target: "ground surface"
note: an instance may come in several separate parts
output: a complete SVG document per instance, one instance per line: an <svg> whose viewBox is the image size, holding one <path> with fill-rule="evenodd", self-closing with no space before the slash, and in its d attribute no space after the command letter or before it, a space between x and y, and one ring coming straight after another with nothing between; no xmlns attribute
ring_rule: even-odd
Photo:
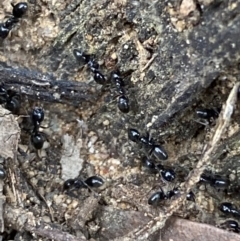
<svg viewBox="0 0 240 241"><path fill-rule="evenodd" d="M29 144L28 124L25 117L5 119L6 113L2 113L4 123L16 123L11 127L1 124L2 132L9 129L11 145L5 146L6 135L2 140L2 161L8 175L4 181L2 198L6 197L5 205L3 209L5 232L2 240L115 240L159 240L159 232L147 239L143 234L151 233L165 226L165 230L160 233L163 241L177 236L180 240L198 240L198 233L202 234L200 240L213 240L209 233L221 240L240 240L238 234L214 228L230 217L221 213L218 208L220 202L225 201L233 202L239 209L239 155L239 105L238 103L227 129L222 133L219 141L214 142L214 133L220 133L221 124L225 123L222 114L215 123L205 127L197 122L195 111L200 108L219 108L224 106L231 91L239 79L239 64L240 4L237 0L227 1L169 1L101 0L37 1L29 1L29 10L19 24L12 30L11 35L1 43L0 57L1 65L0 73L2 81L7 88L12 87L20 93L22 105L20 114L26 116L34 106L42 106L45 111L44 130L48 141L43 151L38 153L32 148L26 153L16 154L18 145L25 152ZM177 173L177 180L173 183L164 183L158 174L152 174L141 166L141 157L146 154L138 145L128 140L127 131L130 127L138 129L143 135L149 131L153 138L165 148L170 158L161 164L173 167ZM109 77L112 70L119 69L124 77L127 92L130 102L130 112L126 115L117 109L116 89L110 84L103 87L94 82L92 74L83 66L79 66L72 53L75 48L94 55L99 64L102 73ZM169 190L182 184L183 196L189 188L196 194L196 202L187 202L180 197L162 202L160 207L152 207L147 204L148 197L160 187ZM105 184L102 188L95 190L98 194L83 189L69 193L63 192L63 184L66 179L78 177L85 178L92 175L99 175L104 178ZM210 186L195 185L203 169L230 179L230 184L226 191L219 191ZM1 19L13 9L8 1L4 1L0 3L1 11ZM191 231L187 229L189 221L176 219L176 216L194 221ZM206 226L197 225L200 223L208 224L209 232L201 232ZM210 157L204 154L213 147ZM184 230L182 239L177 230Z"/></svg>

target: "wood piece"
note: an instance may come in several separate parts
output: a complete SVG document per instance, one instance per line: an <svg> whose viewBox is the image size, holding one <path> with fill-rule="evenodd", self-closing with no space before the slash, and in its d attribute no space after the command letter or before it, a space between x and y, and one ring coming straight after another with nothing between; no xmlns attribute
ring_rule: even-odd
<svg viewBox="0 0 240 241"><path fill-rule="evenodd" d="M10 88L23 95L26 95L29 99L34 100L39 100L54 103L67 103L71 105L78 105L83 102L91 102L96 101L96 95L92 92L90 87L86 83L74 81L66 80L56 80L52 75L45 74L24 68L7 66L4 62L0 62L0 78L2 82L7 89Z"/></svg>
<svg viewBox="0 0 240 241"><path fill-rule="evenodd" d="M177 241L192 241L190 240L199 241L207 241L212 240L227 241L231 240L238 241L240 240L240 238L239 234L220 229L211 225L198 223L187 220L186 220L179 218L173 217L166 223L166 227L159 237L159 240L166 241L172 240Z"/></svg>

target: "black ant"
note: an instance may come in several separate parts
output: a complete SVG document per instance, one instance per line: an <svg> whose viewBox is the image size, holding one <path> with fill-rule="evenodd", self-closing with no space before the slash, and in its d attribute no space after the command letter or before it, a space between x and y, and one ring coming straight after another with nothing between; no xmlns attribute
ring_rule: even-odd
<svg viewBox="0 0 240 241"><path fill-rule="evenodd" d="M162 189L160 191L156 192L153 194L151 196L148 200L148 204L151 205L156 205L160 203L160 201L165 200L168 198L165 194Z"/></svg>
<svg viewBox="0 0 240 241"><path fill-rule="evenodd" d="M26 12L28 10L28 6L26 2L21 2L14 5L12 2L11 4L13 8L12 13L12 17L8 18L5 22L0 24L0 36L3 40L4 39L7 37L9 33L12 29L19 21L19 19L23 17L23 16Z"/></svg>
<svg viewBox="0 0 240 241"><path fill-rule="evenodd" d="M239 233L240 231L239 224L234 220L227 220L227 221L221 224L220 226L225 228L236 233Z"/></svg>
<svg viewBox="0 0 240 241"><path fill-rule="evenodd" d="M35 107L32 111L31 116L32 122L34 127L31 135L31 142L33 146L37 149L41 149L43 146L44 142L44 138L40 132L39 133L40 124L44 119L44 113L43 109L39 107Z"/></svg>
<svg viewBox="0 0 240 241"><path fill-rule="evenodd" d="M150 135L144 136L140 136L140 134L136 129L130 128L128 131L128 138L132 141L142 145L147 148L150 148L150 152L149 153L150 157L153 153L158 159L162 160L166 160L168 159L168 155L166 151L159 145L156 145L153 139L148 136Z"/></svg>
<svg viewBox="0 0 240 241"><path fill-rule="evenodd" d="M15 25L15 24L19 22L18 19L17 19L13 17L10 18L3 23L0 23L0 37L3 39L7 38L7 37L9 33Z"/></svg>
<svg viewBox="0 0 240 241"><path fill-rule="evenodd" d="M28 4L25 2L20 2L14 5L12 2L11 4L13 8L12 13L13 16L18 19L23 17L23 15L27 12L28 8Z"/></svg>
<svg viewBox="0 0 240 241"><path fill-rule="evenodd" d="M6 90L3 86L4 85L0 85L0 104L4 104L4 107L8 110L12 112L13 114L17 114L19 112L20 108L20 96L16 92L9 89L10 90Z"/></svg>
<svg viewBox="0 0 240 241"><path fill-rule="evenodd" d="M74 48L73 53L77 61L81 63L86 64L90 70L94 75L94 79L96 83L103 85L106 84L107 81L103 74L99 71L99 65L96 61L91 58L91 55L86 54L79 50L75 49Z"/></svg>
<svg viewBox="0 0 240 241"><path fill-rule="evenodd" d="M198 183L201 184L208 184L213 187L219 190L220 189L227 189L229 187L230 183L228 179L224 178L219 175L212 175L203 173L202 175L201 173L200 179Z"/></svg>
<svg viewBox="0 0 240 241"><path fill-rule="evenodd" d="M160 173L163 180L163 181L168 182L173 182L175 180L176 176L176 175L175 171L171 168L167 168L160 164L158 164L156 165L153 160L149 159L148 157L144 156L142 159L142 166L146 168L152 172L152 173L156 173L158 172Z"/></svg>
<svg viewBox="0 0 240 241"><path fill-rule="evenodd" d="M115 71L112 73L111 80L114 85L115 85L116 89L120 96L119 95L118 102L118 106L119 110L123 112L124 113L128 113L130 109L129 104L129 99L126 97L124 87L123 89L124 85L123 79L120 76L120 75L119 71Z"/></svg>
<svg viewBox="0 0 240 241"><path fill-rule="evenodd" d="M175 171L171 168L167 168L160 164L159 163L156 167L156 168L160 173L163 180L167 182L173 182L175 180L176 176L176 175Z"/></svg>
<svg viewBox="0 0 240 241"><path fill-rule="evenodd" d="M96 188L101 187L104 183L103 179L101 177L97 176L92 176L83 181L82 179L78 178L73 179L69 179L64 182L63 189L66 190L74 189L89 188Z"/></svg>
<svg viewBox="0 0 240 241"><path fill-rule="evenodd" d="M207 109L200 109L196 111L197 116L200 118L210 120L208 119L214 118L218 118L219 114L219 112L217 110L213 109L209 109L205 108Z"/></svg>
<svg viewBox="0 0 240 241"><path fill-rule="evenodd" d="M169 191L165 194L162 188L160 188L160 191L154 192L156 193L152 194L148 200L148 204L151 205L158 205L161 201L165 200L170 199L175 196L178 195L179 195L179 191L177 187L176 187ZM191 190L187 195L186 199L189 201L191 201L195 202L195 196L193 192Z"/></svg>
<svg viewBox="0 0 240 241"><path fill-rule="evenodd" d="M106 85L108 81L107 80L104 76L99 70L99 65L95 60L91 58L91 55L86 54L79 50L75 49L74 48L73 53L77 61L81 63L86 64L90 70L94 75L94 78L95 82L101 85ZM124 88L124 84L123 80L120 76L120 75L119 71L116 71L112 73L111 80L117 90L119 95L120 95L118 99L118 107L120 111L124 113L128 113L129 111L129 101L125 94Z"/></svg>
<svg viewBox="0 0 240 241"><path fill-rule="evenodd" d="M179 191L177 187L173 188L172 190L168 191L166 195L167 199L171 199L173 197L177 195L179 195ZM189 201L195 202L195 195L191 190L186 196L186 200Z"/></svg>
<svg viewBox="0 0 240 241"><path fill-rule="evenodd" d="M40 123L44 120L44 114L45 116L43 109L39 107L34 107L36 108L33 108L31 116L32 122L36 130L37 129L40 127Z"/></svg>
<svg viewBox="0 0 240 241"><path fill-rule="evenodd" d="M155 173L157 173L156 165L155 165L154 161L145 156L143 156L141 160L142 167L147 168L150 172Z"/></svg>
<svg viewBox="0 0 240 241"><path fill-rule="evenodd" d="M233 204L228 202L223 202L225 203L221 203L219 207L220 211L226 214L230 214L234 216L239 218L240 216L240 210L237 209Z"/></svg>
<svg viewBox="0 0 240 241"><path fill-rule="evenodd" d="M198 118L202 119L204 121L196 121L199 123L204 125L208 125L215 122L213 121L216 119L217 119L221 110L221 108L212 108L210 109L206 108L202 108L204 109L200 109L196 110L196 114Z"/></svg>

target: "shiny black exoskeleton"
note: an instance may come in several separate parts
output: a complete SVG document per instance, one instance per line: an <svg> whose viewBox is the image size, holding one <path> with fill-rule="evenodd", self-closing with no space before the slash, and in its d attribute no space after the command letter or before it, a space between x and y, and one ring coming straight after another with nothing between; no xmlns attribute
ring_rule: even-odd
<svg viewBox="0 0 240 241"><path fill-rule="evenodd" d="M160 171L161 175L163 179L164 180L168 182L173 182L175 180L176 176L176 174L174 170L172 169L164 169Z"/></svg>
<svg viewBox="0 0 240 241"><path fill-rule="evenodd" d="M4 22L2 23L0 23L0 37L3 39L7 38L7 37L9 33L16 24L17 23L20 21L16 18L12 17L10 18Z"/></svg>
<svg viewBox="0 0 240 241"><path fill-rule="evenodd" d="M199 181L199 183L204 183L212 185L214 177L209 175L207 175L203 173L204 174L201 174Z"/></svg>
<svg viewBox="0 0 240 241"><path fill-rule="evenodd" d="M14 114L18 114L18 113L20 109L20 98L19 94L18 94L14 91L10 90L6 90L3 85L0 85L0 104L4 104L4 107L10 111Z"/></svg>
<svg viewBox="0 0 240 241"><path fill-rule="evenodd" d="M33 125L35 126L33 127L39 127L41 122L44 120L44 111L43 109L39 107L35 107L32 111L31 116Z"/></svg>
<svg viewBox="0 0 240 241"><path fill-rule="evenodd" d="M93 74L94 74L94 78L95 82L102 85L106 84L107 81L103 74L99 71L99 65L96 61L92 59L91 55L89 55L79 50L75 49L73 51L74 58L75 57L78 62L88 66L88 67Z"/></svg>
<svg viewBox="0 0 240 241"><path fill-rule="evenodd" d="M129 104L129 99L125 96L120 96L118 99L118 107L120 111L124 113L128 113L130 109Z"/></svg>
<svg viewBox="0 0 240 241"><path fill-rule="evenodd" d="M196 110L196 115L200 118L205 120L209 123L210 123L215 119L217 119L221 110L221 108L215 108L217 109L211 108L213 109L204 108L206 109L200 109Z"/></svg>
<svg viewBox="0 0 240 241"><path fill-rule="evenodd" d="M177 187L174 188L166 193L166 199L173 199L171 198L177 195L179 195L179 191Z"/></svg>
<svg viewBox="0 0 240 241"><path fill-rule="evenodd" d="M7 38L8 35L11 29L7 28L5 24L6 23L0 23L0 37L3 39Z"/></svg>
<svg viewBox="0 0 240 241"><path fill-rule="evenodd" d="M44 120L44 113L43 109L39 107L34 107L31 114L32 124L33 122L33 130L31 136L31 142L34 147L39 150L40 149L43 147L45 139L42 134L39 130L41 122Z"/></svg>
<svg viewBox="0 0 240 241"><path fill-rule="evenodd" d="M132 128L128 130L128 138L132 141L138 143L140 142L140 135L139 131L138 131L135 129Z"/></svg>
<svg viewBox="0 0 240 241"><path fill-rule="evenodd" d="M186 199L189 201L195 202L195 194L191 191L187 194Z"/></svg>
<svg viewBox="0 0 240 241"><path fill-rule="evenodd" d="M0 23L0 37L3 39L7 38L7 37L9 33L13 28L19 21L19 19L23 17L23 16L26 12L28 8L28 6L26 2L22 2L18 3L16 5L12 4L13 9L12 12L12 16L5 21L6 22Z"/></svg>
<svg viewBox="0 0 240 241"><path fill-rule="evenodd" d="M0 168L0 180L4 180L6 178L6 174L5 170L1 167Z"/></svg>
<svg viewBox="0 0 240 241"><path fill-rule="evenodd" d="M75 49L73 51L74 56L78 62L83 63L81 64L86 64L90 61L91 57L90 55L86 54L83 52L79 50Z"/></svg>
<svg viewBox="0 0 240 241"><path fill-rule="evenodd" d="M158 205L161 201L165 200L170 199L175 196L179 194L179 191L177 187L174 188L165 194L161 187L160 191L158 191L151 195L149 199L148 200L148 204L151 205ZM192 191L190 191L186 198L188 201L192 201L195 202L195 196Z"/></svg>
<svg viewBox="0 0 240 241"><path fill-rule="evenodd" d="M163 180L164 181L169 182L173 182L175 180L176 176L176 175L175 171L171 168L165 168L163 165L159 164L156 167L157 169L160 173Z"/></svg>
<svg viewBox="0 0 240 241"><path fill-rule="evenodd" d="M69 179L65 181L63 185L63 189L66 190L71 188L72 186L73 188L74 180L75 179Z"/></svg>
<svg viewBox="0 0 240 241"><path fill-rule="evenodd" d="M94 77L95 82L101 85L105 85L107 82L106 78L105 77L99 70L99 64L94 60L89 60L87 64L88 66L88 67L94 75L93 77Z"/></svg>
<svg viewBox="0 0 240 241"><path fill-rule="evenodd" d="M124 87L124 82L120 75L119 71L115 71L112 73L111 80L112 84L114 85L119 95L118 100L118 107L120 111L124 113L128 113L130 109L129 103L129 99L126 97Z"/></svg>
<svg viewBox="0 0 240 241"><path fill-rule="evenodd" d="M150 149L149 154L149 155L153 155L152 154L157 158L161 160L166 160L168 159L168 155L164 149L158 145L156 145L153 139L148 136L150 135L145 136L141 136L139 132L135 129L131 128L128 131L128 138L132 141L139 144L143 145L146 148Z"/></svg>
<svg viewBox="0 0 240 241"><path fill-rule="evenodd" d="M149 159L149 158L145 156L143 157L142 158L142 166L153 172L156 172L156 166L154 162L152 161L154 160Z"/></svg>
<svg viewBox="0 0 240 241"><path fill-rule="evenodd" d="M103 179L98 176L92 176L88 178L83 182L86 184L87 184L87 186L95 188L97 188L103 185L104 183Z"/></svg>
<svg viewBox="0 0 240 241"><path fill-rule="evenodd" d="M234 217L238 217L239 219L240 215L240 210L237 209L233 204L228 202L223 202L225 203L221 203L219 207L220 211L226 214L230 214L234 216Z"/></svg>
<svg viewBox="0 0 240 241"><path fill-rule="evenodd" d="M225 228L231 231L238 233L240 232L240 230L238 222L237 222L234 220L227 220L227 221L221 224L220 226Z"/></svg>
<svg viewBox="0 0 240 241"><path fill-rule="evenodd" d="M20 2L14 5L13 3L11 3L13 8L12 13L13 16L18 19L18 18L22 18L25 13L27 12L28 8L28 4L25 2Z"/></svg>
<svg viewBox="0 0 240 241"><path fill-rule="evenodd" d="M199 182L201 184L208 184L213 187L217 189L227 189L229 186L230 182L229 180L218 175L213 175L202 173L204 174L201 174Z"/></svg>
<svg viewBox="0 0 240 241"><path fill-rule="evenodd" d="M69 179L64 182L64 187L63 185L64 190L67 190L73 188L75 189L86 188L87 186L81 179L77 178L73 179Z"/></svg>
<svg viewBox="0 0 240 241"><path fill-rule="evenodd" d="M175 196L178 195L179 195L179 189L176 187L172 189L173 190L168 191L166 195L166 199L170 199ZM191 191L187 194L186 199L186 200L190 201L195 202L195 196L193 192Z"/></svg>
<svg viewBox="0 0 240 241"><path fill-rule="evenodd" d="M160 173L163 180L163 181L168 182L172 182L174 181L176 177L176 173L175 172L172 168L168 167L164 167L162 164L158 164L156 165L153 160L149 159L148 157L144 156L142 159L142 166L146 168L153 173Z"/></svg>
<svg viewBox="0 0 240 241"><path fill-rule="evenodd" d="M37 131L34 131L31 135L31 141L32 145L36 148L35 149L39 150L42 149L45 140L41 133Z"/></svg>
<svg viewBox="0 0 240 241"><path fill-rule="evenodd" d="M162 189L160 191L156 192L150 196L150 198L148 200L148 204L151 205L158 205L160 201L167 199L166 198L166 196Z"/></svg>
<svg viewBox="0 0 240 241"><path fill-rule="evenodd" d="M63 185L64 190L74 189L89 188L96 188L101 187L104 183L103 179L101 177L97 176L92 176L83 181L82 179L78 178L73 179L69 179L64 182L64 187Z"/></svg>

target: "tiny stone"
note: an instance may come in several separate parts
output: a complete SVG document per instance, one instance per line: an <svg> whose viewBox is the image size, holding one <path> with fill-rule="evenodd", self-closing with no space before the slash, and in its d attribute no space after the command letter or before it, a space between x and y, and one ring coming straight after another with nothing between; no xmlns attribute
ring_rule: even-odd
<svg viewBox="0 0 240 241"><path fill-rule="evenodd" d="M148 128L150 128L152 125L152 123L150 122L145 126Z"/></svg>
<svg viewBox="0 0 240 241"><path fill-rule="evenodd" d="M205 186L206 185L201 185L199 188L199 190L204 191L206 189Z"/></svg>
<svg viewBox="0 0 240 241"><path fill-rule="evenodd" d="M78 205L78 202L79 201L73 200L71 204L71 206L74 210Z"/></svg>
<svg viewBox="0 0 240 241"><path fill-rule="evenodd" d="M60 195L54 195L53 199L56 205L58 205L62 203L63 201L62 196Z"/></svg>
<svg viewBox="0 0 240 241"><path fill-rule="evenodd" d="M28 174L28 175L30 178L36 175L35 174L33 171L29 171Z"/></svg>
<svg viewBox="0 0 240 241"><path fill-rule="evenodd" d="M95 151L94 147L90 147L89 149L89 153L93 154Z"/></svg>
<svg viewBox="0 0 240 241"><path fill-rule="evenodd" d="M50 223L51 221L50 217L46 216L43 216L43 221L47 223Z"/></svg>
<svg viewBox="0 0 240 241"><path fill-rule="evenodd" d="M90 137L95 136L97 134L95 132L91 131L90 131L88 135Z"/></svg>
<svg viewBox="0 0 240 241"><path fill-rule="evenodd" d="M92 35L88 34L87 33L86 39L87 37L88 41L91 41L93 39Z"/></svg>
<svg viewBox="0 0 240 241"><path fill-rule="evenodd" d="M236 179L236 175L232 173L232 174L229 175L229 178L231 182L235 180Z"/></svg>
<svg viewBox="0 0 240 241"><path fill-rule="evenodd" d="M94 136L92 136L90 140L93 146L94 143L95 144L98 138L96 135Z"/></svg>
<svg viewBox="0 0 240 241"><path fill-rule="evenodd" d="M104 126L108 126L109 124L109 120L105 120L103 123Z"/></svg>
<svg viewBox="0 0 240 241"><path fill-rule="evenodd" d="M115 52L113 54L112 52L111 58L114 60L118 59L117 58L117 56Z"/></svg>
<svg viewBox="0 0 240 241"><path fill-rule="evenodd" d="M37 185L38 181L39 180L35 177L34 176L31 180L31 182L33 185Z"/></svg>

